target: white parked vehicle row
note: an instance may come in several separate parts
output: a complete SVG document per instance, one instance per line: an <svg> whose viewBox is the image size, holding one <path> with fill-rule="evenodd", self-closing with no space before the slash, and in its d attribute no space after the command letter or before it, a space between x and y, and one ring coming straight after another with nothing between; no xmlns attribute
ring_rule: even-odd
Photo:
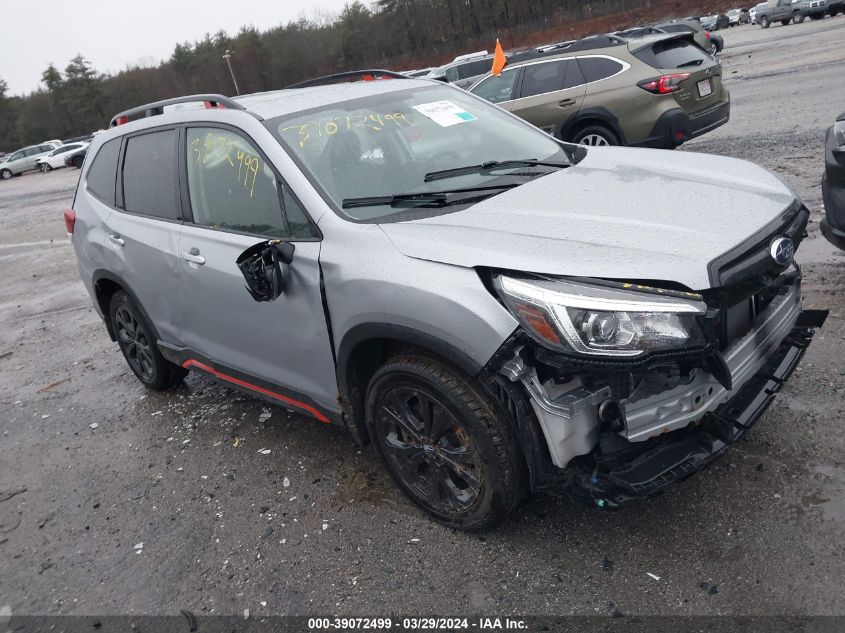
<svg viewBox="0 0 845 633"><path fill-rule="evenodd" d="M44 173L66 166L64 160L68 152L73 151L87 147L90 144L87 142L76 142L59 146L48 154L40 157L36 159L37 168Z"/></svg>

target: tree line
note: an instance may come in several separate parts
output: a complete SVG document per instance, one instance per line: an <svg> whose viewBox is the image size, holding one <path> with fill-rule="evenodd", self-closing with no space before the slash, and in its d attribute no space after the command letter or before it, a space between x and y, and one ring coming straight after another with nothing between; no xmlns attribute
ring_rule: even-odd
<svg viewBox="0 0 845 633"><path fill-rule="evenodd" d="M369 6L357 1L347 4L337 17L319 12L263 32L245 26L233 37L222 31L193 43L177 44L170 58L155 67L135 67L110 75L98 72L80 53L63 70L51 64L42 72L40 89L26 96L9 96L7 84L0 77L0 149L11 150L23 145L56 138L64 139L85 134L105 127L113 114L137 105L179 95L204 92L234 95L235 89L223 55L228 50L241 93L278 89L301 80L340 71L368 67L406 69L445 62L456 53L486 48L490 50L497 36L506 44L523 33L549 29L565 23L649 7L653 0L377 0Z"/></svg>

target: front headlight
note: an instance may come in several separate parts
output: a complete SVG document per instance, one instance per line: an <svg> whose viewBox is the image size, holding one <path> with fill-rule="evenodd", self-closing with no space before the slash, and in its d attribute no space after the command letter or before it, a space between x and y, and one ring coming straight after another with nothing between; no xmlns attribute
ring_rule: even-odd
<svg viewBox="0 0 845 633"><path fill-rule="evenodd" d="M835 143L834 146L841 149L845 147L845 120L841 121L837 121L834 125L833 130L834 139Z"/></svg>
<svg viewBox="0 0 845 633"><path fill-rule="evenodd" d="M705 340L695 318L707 309L699 296L689 293L689 298L628 290L560 280L551 281L518 279L502 275L495 278L495 286L504 303L531 336L539 343L547 347L565 352L597 356L636 357L651 351L670 350L703 345Z"/></svg>

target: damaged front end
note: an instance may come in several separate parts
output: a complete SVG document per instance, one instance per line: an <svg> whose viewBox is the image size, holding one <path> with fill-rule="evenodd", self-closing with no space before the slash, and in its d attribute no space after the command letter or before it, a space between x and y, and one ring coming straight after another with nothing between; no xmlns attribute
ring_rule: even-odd
<svg viewBox="0 0 845 633"><path fill-rule="evenodd" d="M800 270L792 263L773 273L738 284L699 294L675 290L591 280L568 280L533 277L494 276L493 285L505 304L520 321L523 328L496 354L489 368L501 383L521 387L542 432L552 465L568 471L575 495L603 507L615 507L631 499L653 495L666 486L704 468L757 421L803 357L816 328L822 326L827 312L802 310ZM532 466L532 479L542 482Z"/></svg>

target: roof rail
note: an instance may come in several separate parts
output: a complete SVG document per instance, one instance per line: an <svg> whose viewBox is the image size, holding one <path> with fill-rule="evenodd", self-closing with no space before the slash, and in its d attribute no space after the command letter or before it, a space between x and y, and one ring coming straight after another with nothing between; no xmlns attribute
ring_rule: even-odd
<svg viewBox="0 0 845 633"><path fill-rule="evenodd" d="M605 35L598 35L588 36L584 38L573 40L537 47L534 50L541 54L553 55L561 52L567 52L584 51L621 45L626 43L622 38L614 34L609 34Z"/></svg>
<svg viewBox="0 0 845 633"><path fill-rule="evenodd" d="M408 79L408 77L400 73L392 71L380 69L363 69L332 74L300 82L287 86L286 89L292 89L324 85L335 83L335 80L355 78L366 81L377 79Z"/></svg>
<svg viewBox="0 0 845 633"><path fill-rule="evenodd" d="M127 123L130 116L143 113L145 117L149 117L163 114L163 108L166 106L183 103L198 102L204 102L206 108L225 108L237 110L247 110L244 106L236 102L230 98L219 94L197 94L167 99L155 102L133 108L119 113L113 117L110 122L109 127L113 127Z"/></svg>

